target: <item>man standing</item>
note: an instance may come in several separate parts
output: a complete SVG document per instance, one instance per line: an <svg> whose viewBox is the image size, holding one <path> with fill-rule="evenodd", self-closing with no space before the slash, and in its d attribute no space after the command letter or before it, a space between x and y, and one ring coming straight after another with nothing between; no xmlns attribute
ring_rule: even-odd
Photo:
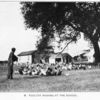
<svg viewBox="0 0 100 100"><path fill-rule="evenodd" d="M14 55L14 54L16 50L17 49L13 48L12 49L9 55L8 62L8 73L7 78L9 79L13 79L13 65L14 61L17 61L18 60L17 56Z"/></svg>

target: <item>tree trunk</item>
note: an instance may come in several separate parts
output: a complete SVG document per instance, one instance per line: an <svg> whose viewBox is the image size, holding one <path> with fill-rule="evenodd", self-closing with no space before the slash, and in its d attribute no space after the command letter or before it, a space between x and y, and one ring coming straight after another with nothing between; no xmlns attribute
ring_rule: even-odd
<svg viewBox="0 0 100 100"><path fill-rule="evenodd" d="M96 40L92 40L93 45L94 49L94 53L95 63L99 63L100 61L100 51L99 47L98 40L94 41Z"/></svg>

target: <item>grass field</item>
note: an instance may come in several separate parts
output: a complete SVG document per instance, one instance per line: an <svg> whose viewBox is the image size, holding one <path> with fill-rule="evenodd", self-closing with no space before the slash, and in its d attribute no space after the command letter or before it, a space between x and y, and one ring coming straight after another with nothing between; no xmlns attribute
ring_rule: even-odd
<svg viewBox="0 0 100 100"><path fill-rule="evenodd" d="M83 70L72 71L68 71L69 75L65 76L66 75L56 76L37 76L33 77L29 76L23 76L18 74L14 74L14 79L12 80L7 80L6 76L7 72L7 67L5 66L0 66L0 92L93 92L97 91L95 92L100 92L100 69Z"/></svg>

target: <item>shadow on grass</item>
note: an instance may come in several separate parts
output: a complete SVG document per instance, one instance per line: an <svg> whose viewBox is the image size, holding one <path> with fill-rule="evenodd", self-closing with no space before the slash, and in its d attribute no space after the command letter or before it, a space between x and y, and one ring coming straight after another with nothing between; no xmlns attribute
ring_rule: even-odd
<svg viewBox="0 0 100 100"><path fill-rule="evenodd" d="M29 76L28 74L27 76L23 76L23 79L34 79L34 78L37 78L38 79L38 78L46 78L46 77L49 78L49 77L55 77L55 76L45 76L45 75L41 76L40 75ZM56 76L57 77L57 76Z"/></svg>
<svg viewBox="0 0 100 100"><path fill-rule="evenodd" d="M25 76L22 78L27 79L31 79L36 78L40 78L42 76L36 75L34 76Z"/></svg>
<svg viewBox="0 0 100 100"><path fill-rule="evenodd" d="M36 79L46 77L48 76L44 76L34 75L36 76L23 75L19 76L19 74L17 77L17 74L14 78L13 76L13 79L7 79L7 77L4 77L0 78L0 83L5 83L9 81L19 81L25 79L25 80L28 79Z"/></svg>

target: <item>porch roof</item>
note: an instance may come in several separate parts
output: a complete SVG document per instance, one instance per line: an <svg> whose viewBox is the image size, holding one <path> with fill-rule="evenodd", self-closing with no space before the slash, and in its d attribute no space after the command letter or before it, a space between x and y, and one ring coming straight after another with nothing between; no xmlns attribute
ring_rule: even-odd
<svg viewBox="0 0 100 100"><path fill-rule="evenodd" d="M33 50L29 51L25 51L18 54L18 56L24 56L31 55L36 52L36 50Z"/></svg>

